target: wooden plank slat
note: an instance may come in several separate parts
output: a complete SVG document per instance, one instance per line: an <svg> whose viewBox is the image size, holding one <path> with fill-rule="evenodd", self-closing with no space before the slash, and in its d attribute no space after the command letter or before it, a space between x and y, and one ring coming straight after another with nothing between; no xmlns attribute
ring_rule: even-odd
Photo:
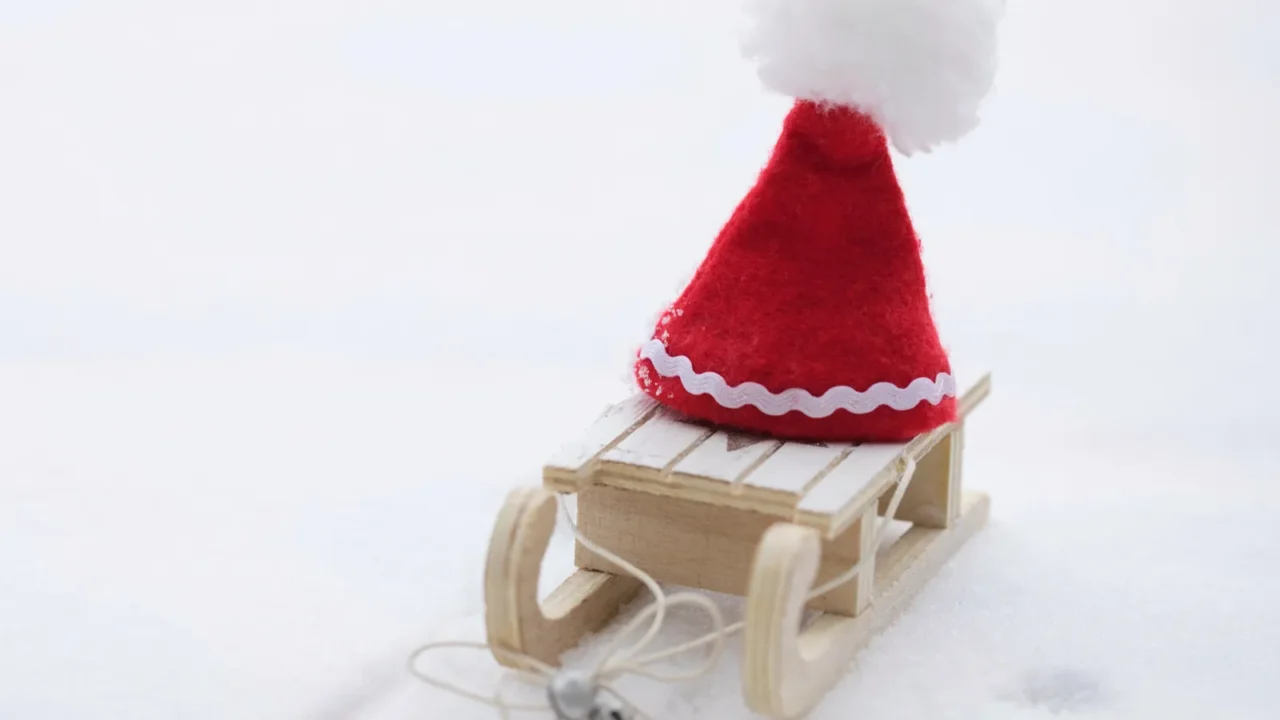
<svg viewBox="0 0 1280 720"><path fill-rule="evenodd" d="M817 515L832 516L847 508L852 502L874 501L879 494L872 483L906 450L906 445L901 443L866 443L857 447L802 497L797 507L799 511Z"/></svg>
<svg viewBox="0 0 1280 720"><path fill-rule="evenodd" d="M660 408L641 425L615 445L600 455L600 462L613 463L654 471L663 472L713 433L713 429L685 422L667 408ZM647 476L652 473L640 473Z"/></svg>
<svg viewBox="0 0 1280 720"><path fill-rule="evenodd" d="M722 430L714 433L680 461L673 469L673 474L693 477L732 484L781 445L779 441L764 437Z"/></svg>
<svg viewBox="0 0 1280 720"><path fill-rule="evenodd" d="M809 444L789 442L784 444L758 467L741 480L747 490L762 490L799 496L812 480L834 463L853 445L845 443Z"/></svg>
<svg viewBox="0 0 1280 720"><path fill-rule="evenodd" d="M973 383L964 391L958 401L958 412L962 419L975 409L991 392L992 376L989 372L974 377Z"/></svg>
<svg viewBox="0 0 1280 720"><path fill-rule="evenodd" d="M624 437L631 433L657 411L658 404L647 395L638 393L607 409L588 429L580 438L563 446L545 465L549 468L571 472L576 472Z"/></svg>

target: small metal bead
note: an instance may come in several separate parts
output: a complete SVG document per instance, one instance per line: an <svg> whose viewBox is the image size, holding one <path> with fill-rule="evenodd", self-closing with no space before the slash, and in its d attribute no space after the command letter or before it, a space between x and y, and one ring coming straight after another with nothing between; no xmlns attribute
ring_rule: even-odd
<svg viewBox="0 0 1280 720"><path fill-rule="evenodd" d="M590 720L596 710L598 687L593 679L585 673L576 671L561 671L552 678L548 686L548 700L558 720Z"/></svg>

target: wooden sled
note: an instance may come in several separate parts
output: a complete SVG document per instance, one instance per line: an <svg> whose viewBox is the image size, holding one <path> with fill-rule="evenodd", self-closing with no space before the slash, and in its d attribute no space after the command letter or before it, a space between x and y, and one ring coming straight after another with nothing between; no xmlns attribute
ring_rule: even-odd
<svg viewBox="0 0 1280 720"><path fill-rule="evenodd" d="M889 623L913 595L987 518L989 503L985 494L961 491L965 417L990 393L990 375L984 376L960 397L958 421L899 444L803 444L747 435L687 422L639 395L608 409L579 440L563 448L545 467L543 488L518 488L509 497L496 522L487 559L485 591L488 640L500 664L518 666L503 649L525 654L555 667L561 654L607 623L643 586L579 543L574 556L578 570L540 604L537 595L541 564L557 517L556 493L577 493L578 524L585 537L643 569L661 583L740 595L746 598L742 677L745 699L753 711L778 720L805 716L839 680L852 658L873 633ZM889 506L909 458L918 465L901 495L894 518L911 523L907 532L872 552L879 517ZM855 579L808 601L810 589L857 566ZM802 629L806 609L821 612Z"/></svg>

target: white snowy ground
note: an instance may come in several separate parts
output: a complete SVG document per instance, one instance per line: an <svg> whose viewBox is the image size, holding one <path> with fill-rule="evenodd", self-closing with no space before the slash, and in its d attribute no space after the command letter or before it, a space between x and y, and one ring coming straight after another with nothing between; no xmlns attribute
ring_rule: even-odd
<svg viewBox="0 0 1280 720"><path fill-rule="evenodd" d="M625 389L628 354L652 316L678 289L765 157L786 102L764 95L734 46L737 0L495 1L451 4L320 0L142 1L0 0L0 717L18 720L400 720L497 716L411 680L402 664L413 646L435 638L480 638L480 574L489 528L507 490L536 480L540 461ZM994 494L993 521L864 654L814 718L1272 718L1280 663L1280 544L1274 367L1279 179L1277 13L1260 2L1012 3L1003 32L1003 69L983 127L961 145L898 164L926 249L941 328L958 355L988 360L997 390L975 418L965 480ZM657 718L744 718L733 653L711 677L677 688L623 684ZM486 656L445 654L424 663L486 688L497 678ZM562 536L552 550L551 579L568 571L570 544ZM664 641L700 630L699 619L680 614Z"/></svg>

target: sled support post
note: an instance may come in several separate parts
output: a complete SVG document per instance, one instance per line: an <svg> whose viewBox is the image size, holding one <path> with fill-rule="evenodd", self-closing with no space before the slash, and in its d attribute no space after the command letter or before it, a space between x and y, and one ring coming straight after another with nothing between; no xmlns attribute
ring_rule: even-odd
<svg viewBox="0 0 1280 720"><path fill-rule="evenodd" d="M880 526L877 515L877 509L873 506L868 508L859 522L860 536L857 559L862 568L852 584L856 593L856 605L853 614L858 615L864 612L872 602L876 571L877 532Z"/></svg>
<svg viewBox="0 0 1280 720"><path fill-rule="evenodd" d="M958 419L943 429L937 442L920 456L914 477L907 487L894 518L922 527L945 529L952 526L959 518L963 493L962 475L966 417L991 392L990 374L984 376L958 402ZM892 493L887 493L880 497L879 505L881 513L887 512Z"/></svg>
<svg viewBox="0 0 1280 720"><path fill-rule="evenodd" d="M914 477L908 484L894 518L923 527L943 529L951 526L959 515L961 493L960 472L963 426L961 421L918 461ZM892 492L880 497L880 512L887 512Z"/></svg>

